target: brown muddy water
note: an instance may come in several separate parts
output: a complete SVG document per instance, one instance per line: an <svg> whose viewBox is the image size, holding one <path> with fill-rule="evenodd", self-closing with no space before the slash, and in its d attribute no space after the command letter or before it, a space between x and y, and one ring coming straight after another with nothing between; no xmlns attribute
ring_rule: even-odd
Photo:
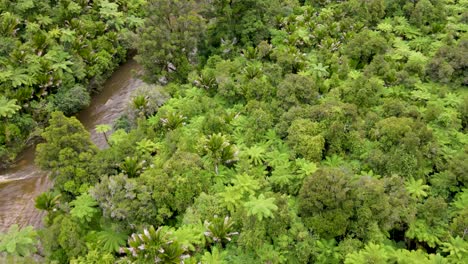
<svg viewBox="0 0 468 264"><path fill-rule="evenodd" d="M52 186L51 182L47 176L47 172L42 171L34 165L35 147L30 147L21 154L16 164L7 170L0 171L0 231L6 231L12 224L17 224L22 227L29 225L40 227L44 214L35 208L35 197ZM100 148L106 148L106 142L102 135L94 131L95 126L99 124L110 124L120 116L127 104L133 91L144 83L141 80L134 78L134 72L141 71L139 66L134 60L130 60L120 66L104 84L103 90L92 98L90 106L79 113L77 117L91 134L92 141Z"/></svg>

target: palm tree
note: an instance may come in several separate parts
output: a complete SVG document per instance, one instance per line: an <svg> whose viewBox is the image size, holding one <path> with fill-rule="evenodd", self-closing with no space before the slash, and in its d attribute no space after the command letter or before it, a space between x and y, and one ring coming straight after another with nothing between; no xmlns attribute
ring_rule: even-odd
<svg viewBox="0 0 468 264"><path fill-rule="evenodd" d="M172 112L167 113L165 117L163 118L161 118L162 125L169 130L173 130L182 125L183 125L186 119L187 118L180 114L175 111L170 111Z"/></svg>
<svg viewBox="0 0 468 264"><path fill-rule="evenodd" d="M20 19L13 14L9 12L4 12L0 17L0 35L5 36L14 36L16 27L20 24Z"/></svg>
<svg viewBox="0 0 468 264"><path fill-rule="evenodd" d="M137 110L140 114L144 114L148 105L148 99L146 96L142 95L138 95L134 97L132 101L133 108Z"/></svg>
<svg viewBox="0 0 468 264"><path fill-rule="evenodd" d="M124 160L124 162L120 164L120 168L123 172L127 173L126 174L129 178L133 178L136 177L143 171L144 167L143 168L144 163L143 161L141 162L138 161L138 158L134 157L126 157Z"/></svg>
<svg viewBox="0 0 468 264"><path fill-rule="evenodd" d="M153 226L146 229L140 234L132 234L128 241L129 248L123 248L123 251L132 259L138 261L135 263L181 263L181 259L183 256L184 250L178 242L179 241L174 240L170 228L166 227L159 227L156 231Z"/></svg>
<svg viewBox="0 0 468 264"><path fill-rule="evenodd" d="M262 74L262 65L260 62L256 62L254 63L249 63L243 70L243 72L247 79L252 79Z"/></svg>
<svg viewBox="0 0 468 264"><path fill-rule="evenodd" d="M205 225L206 230L204 234L211 242L215 243L222 248L224 245L232 240L232 236L240 234L237 232L233 232L234 223L228 215L223 219L216 216L210 221L212 222L205 221L204 225Z"/></svg>
<svg viewBox="0 0 468 264"><path fill-rule="evenodd" d="M61 194L55 195L54 193L50 192L44 192L36 198L35 208L42 210L45 210L49 212L53 210L57 205L61 196Z"/></svg>
<svg viewBox="0 0 468 264"><path fill-rule="evenodd" d="M213 134L209 136L202 139L202 154L211 159L214 167L215 172L217 175L219 174L218 169L219 164L229 164L235 162L237 159L237 148L233 145L231 145L224 135L219 133L217 134Z"/></svg>

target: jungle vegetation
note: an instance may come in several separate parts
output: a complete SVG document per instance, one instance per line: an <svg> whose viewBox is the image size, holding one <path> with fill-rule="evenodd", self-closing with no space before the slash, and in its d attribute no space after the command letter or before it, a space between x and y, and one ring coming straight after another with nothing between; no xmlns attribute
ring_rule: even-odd
<svg viewBox="0 0 468 264"><path fill-rule="evenodd" d="M144 24L138 31L137 59L145 70L144 78L166 92L169 98L160 106L149 92L134 97L126 114L107 133L109 147L100 151L91 141L88 133L76 119L61 112L52 112L42 136L45 141L37 146L37 165L52 172L55 187L36 198L36 207L47 212L44 229L36 231L14 227L0 238L0 250L12 256L28 256L40 244L41 253L49 263L353 263L468 263L468 39L468 0L351 0L347 1L215 0L148 0L144 9ZM14 124L13 114L27 110L13 94L21 89L11 89L6 100L22 109L11 109L3 118ZM119 11L129 1L115 1ZM89 12L97 8L94 0ZM115 26L116 17L107 22ZM115 44L117 50L126 48ZM74 60L68 67L76 67Z"/></svg>
<svg viewBox="0 0 468 264"><path fill-rule="evenodd" d="M0 152L1 166L7 166L25 146L35 141L40 136L41 130L47 123L52 112L60 111L69 116L77 112L89 104L91 93L98 91L102 83L119 64L127 58L126 54L131 49L136 29L143 24L141 9L145 0L120 0L116 1L100 0L95 1L85 0L74 1L68 0L0 0L0 100Z"/></svg>

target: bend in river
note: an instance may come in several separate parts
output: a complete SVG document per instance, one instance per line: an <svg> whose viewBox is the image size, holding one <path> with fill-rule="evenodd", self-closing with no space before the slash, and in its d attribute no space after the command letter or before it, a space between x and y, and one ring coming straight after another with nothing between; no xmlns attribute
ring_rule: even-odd
<svg viewBox="0 0 468 264"><path fill-rule="evenodd" d="M11 168L0 172L0 231L6 231L11 225L16 224L22 226L32 225L36 227L40 226L44 214L35 208L35 197L52 186L47 176L47 172L42 171L34 165L35 146L27 149L22 153L17 163ZM140 70L139 66L134 60L130 60L120 66L104 84L103 90L92 98L90 106L79 113L77 117L91 134L91 139L98 147L102 148L106 146L105 138L95 132L94 127L99 124L110 124L120 116L130 98L131 93L143 83L141 80L133 78L133 72Z"/></svg>

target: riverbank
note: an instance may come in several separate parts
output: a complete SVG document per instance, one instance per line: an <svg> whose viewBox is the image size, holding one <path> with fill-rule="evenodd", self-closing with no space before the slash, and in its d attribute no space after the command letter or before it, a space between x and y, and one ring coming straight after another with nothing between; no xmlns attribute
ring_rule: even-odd
<svg viewBox="0 0 468 264"><path fill-rule="evenodd" d="M15 223L21 226L34 225L36 228L41 226L42 213L34 207L35 197L39 194L49 189L52 185L47 177L47 173L39 170L34 163L35 151L35 147L28 147L20 156L15 165L8 169L0 171L0 231L5 231L10 226ZM100 148L104 148L106 145L105 139L99 134L94 131L95 126L99 124L110 124L119 117L124 110L128 102L133 91L143 83L140 79L133 78L133 73L140 70L139 65L134 60L130 60L118 67L106 82L105 82L101 91L93 97L89 106L77 114L77 118L82 122L86 129L90 132L92 141Z"/></svg>

